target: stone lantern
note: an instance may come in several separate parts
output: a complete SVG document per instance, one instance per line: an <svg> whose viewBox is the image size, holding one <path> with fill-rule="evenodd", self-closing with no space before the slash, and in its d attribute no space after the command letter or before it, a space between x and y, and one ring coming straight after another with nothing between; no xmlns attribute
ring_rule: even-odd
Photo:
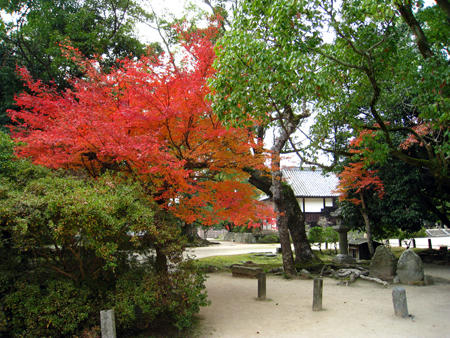
<svg viewBox="0 0 450 338"><path fill-rule="evenodd" d="M334 229L338 232L339 236L339 250L340 254L344 255L348 255L348 243L347 234L349 230L349 228L342 224L341 208L339 208L330 214L330 215L335 218L336 222L336 226L333 226L333 230Z"/></svg>

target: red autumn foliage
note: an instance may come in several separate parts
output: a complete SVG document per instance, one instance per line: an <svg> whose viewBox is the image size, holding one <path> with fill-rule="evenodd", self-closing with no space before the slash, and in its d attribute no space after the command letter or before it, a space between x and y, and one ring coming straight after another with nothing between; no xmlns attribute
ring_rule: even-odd
<svg viewBox="0 0 450 338"><path fill-rule="evenodd" d="M356 197L351 198L349 194L356 196L360 196L363 191L371 189L376 192L380 200L384 195L384 186L382 180L377 175L378 170L367 169L364 156L363 155L365 151L370 151L367 149L361 149L364 137L371 134L373 132L367 130L360 133L358 137L349 142L351 147L350 152L358 156L358 160L354 162L349 163L339 175L339 184L337 190L340 194L340 200L347 200L356 205L362 204L362 200Z"/></svg>
<svg viewBox="0 0 450 338"><path fill-rule="evenodd" d="M243 171L244 167L263 168L264 158L251 150L257 147L254 136L248 130L224 126L213 113L210 104L204 98L209 92L206 80L213 72L212 63L215 56L211 42L218 27L212 27L183 35L182 51L176 61L167 55L118 60L119 66L106 73L95 60L86 60L73 48L65 47L66 55L79 65L85 72L83 78L72 80L72 88L60 93L54 88L33 80L26 69L18 69L29 91L17 95L16 102L20 110L8 112L16 124L12 129L14 139L24 143L17 148L17 156L32 159L34 163L49 167L88 171L94 178L104 169L119 170L141 181L152 198L186 222L200 221L206 226L226 220L237 225L252 224L267 212L263 205L254 200L255 192L251 185L246 183L247 174Z"/></svg>
<svg viewBox="0 0 450 338"><path fill-rule="evenodd" d="M400 145L400 149L406 150L410 148L413 144L419 144L419 146L423 146L423 142L419 139L412 132ZM420 123L412 128L417 135L421 137L428 135L431 131L431 127L430 124L426 123Z"/></svg>

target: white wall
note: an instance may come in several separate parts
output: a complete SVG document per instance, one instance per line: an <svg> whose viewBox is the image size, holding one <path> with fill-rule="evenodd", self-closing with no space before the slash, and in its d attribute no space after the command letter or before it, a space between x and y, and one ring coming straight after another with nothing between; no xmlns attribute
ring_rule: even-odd
<svg viewBox="0 0 450 338"><path fill-rule="evenodd" d="M323 209L324 205L323 198L299 198L298 201L300 207L302 211L307 212L319 212ZM329 207L333 206L333 203L332 198L325 198L325 206L329 206ZM305 210L303 210L303 200L305 200Z"/></svg>

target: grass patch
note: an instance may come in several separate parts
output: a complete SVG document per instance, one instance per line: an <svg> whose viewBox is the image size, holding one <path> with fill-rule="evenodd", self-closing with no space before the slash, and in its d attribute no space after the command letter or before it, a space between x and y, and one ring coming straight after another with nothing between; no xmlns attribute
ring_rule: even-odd
<svg viewBox="0 0 450 338"><path fill-rule="evenodd" d="M407 248L401 247L391 247L390 249L392 253L397 257L395 258L399 258L401 255L406 249ZM428 250L429 249L419 248L412 248L415 253L418 254L421 252Z"/></svg>
<svg viewBox="0 0 450 338"><path fill-rule="evenodd" d="M266 273L272 269L281 267L283 266L281 254L278 254L274 257L269 257L261 255L257 253L250 254L244 254L221 256L215 256L198 259L194 262L199 268L207 272L215 270L220 271L229 271L232 264L242 264L245 262L251 261L259 267L263 269ZM322 250L322 253L314 250L315 256L322 261L315 261L308 264L296 268L314 269L313 270L319 266L321 267L324 263L330 263L335 254L334 250Z"/></svg>
<svg viewBox="0 0 450 338"><path fill-rule="evenodd" d="M234 264L242 264L245 262L251 261L266 272L274 268L282 267L282 261L281 256L282 255L278 254L274 257L268 257L255 253L257 254L251 253L253 254L240 254L236 255L216 256L202 258L195 261L195 263L198 267L207 271L211 267L213 267L220 271L226 271L230 270L230 266Z"/></svg>
<svg viewBox="0 0 450 338"><path fill-rule="evenodd" d="M327 264L332 262L332 258L336 255L336 253L334 249L328 249L326 250L322 250L322 252L321 252L318 250L313 250L313 251L317 258L318 258L323 262L321 263Z"/></svg>

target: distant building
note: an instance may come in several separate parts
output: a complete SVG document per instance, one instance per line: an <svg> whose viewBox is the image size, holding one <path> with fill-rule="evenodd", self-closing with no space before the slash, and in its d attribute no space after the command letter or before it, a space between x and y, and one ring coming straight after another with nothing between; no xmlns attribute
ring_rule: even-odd
<svg viewBox="0 0 450 338"><path fill-rule="evenodd" d="M364 238L359 238L361 239L353 239L349 241L348 242L349 247L348 248L349 255L358 260L369 260L372 258L371 257L368 245L368 240ZM374 241L373 242L373 246L375 250L379 245L383 245L381 243Z"/></svg>
<svg viewBox="0 0 450 338"><path fill-rule="evenodd" d="M339 181L336 175L332 173L324 175L321 169L313 168L283 168L282 173L283 178L291 187L296 197L301 210L304 212L306 223L312 226L316 226L321 218L328 218L333 223L328 212L335 209L337 199L339 194L335 192ZM267 224L263 227L268 230L276 230L275 222L272 224ZM269 198L266 197L262 199L271 202Z"/></svg>

